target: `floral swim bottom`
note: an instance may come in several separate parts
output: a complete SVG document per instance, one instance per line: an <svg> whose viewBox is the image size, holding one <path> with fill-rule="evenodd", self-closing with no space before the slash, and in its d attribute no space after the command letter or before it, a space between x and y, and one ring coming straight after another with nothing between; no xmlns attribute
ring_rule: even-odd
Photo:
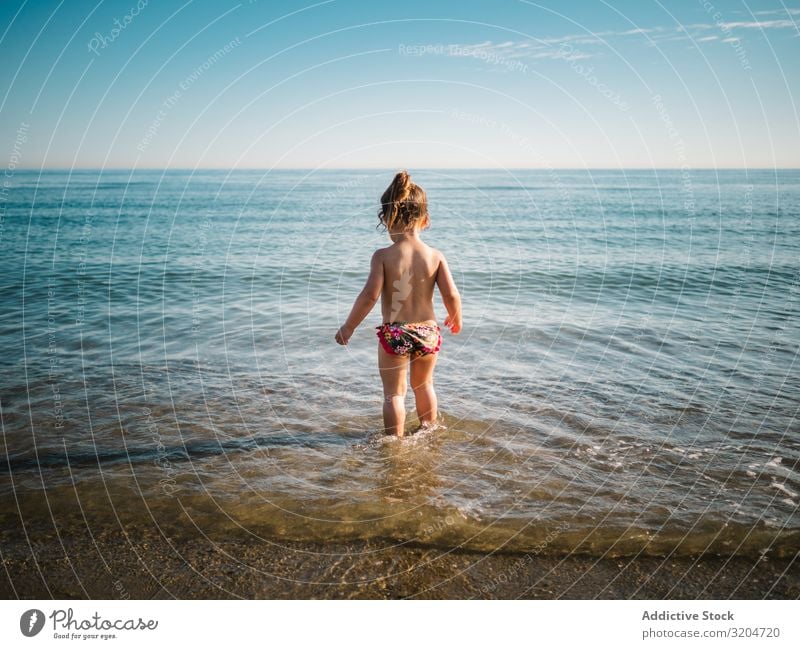
<svg viewBox="0 0 800 649"><path fill-rule="evenodd" d="M412 357L415 357L438 352L441 346L442 340L439 326L432 321L415 323L401 322L385 323L376 327L376 333L383 349L388 353L401 356L410 353Z"/></svg>

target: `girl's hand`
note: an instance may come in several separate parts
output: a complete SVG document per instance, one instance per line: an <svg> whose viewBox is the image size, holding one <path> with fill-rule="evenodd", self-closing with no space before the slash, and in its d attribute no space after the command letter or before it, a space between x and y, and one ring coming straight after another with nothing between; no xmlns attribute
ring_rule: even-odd
<svg viewBox="0 0 800 649"><path fill-rule="evenodd" d="M452 334L457 335L461 330L461 324L460 319L456 320L449 315L445 317L444 322L445 326L449 328Z"/></svg>
<svg viewBox="0 0 800 649"><path fill-rule="evenodd" d="M336 342L341 345L347 345L354 331L344 326L340 327L335 336Z"/></svg>

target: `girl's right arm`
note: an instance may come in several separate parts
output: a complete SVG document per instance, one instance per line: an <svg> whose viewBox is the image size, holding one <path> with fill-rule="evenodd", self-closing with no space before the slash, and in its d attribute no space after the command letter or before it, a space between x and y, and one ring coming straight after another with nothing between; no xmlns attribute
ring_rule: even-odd
<svg viewBox="0 0 800 649"><path fill-rule="evenodd" d="M381 294L384 278L382 250L377 250L372 256L369 275L363 289L356 299L349 315L344 324L340 327L335 336L335 341L341 345L347 345L355 329L371 311Z"/></svg>
<svg viewBox="0 0 800 649"><path fill-rule="evenodd" d="M445 326L448 327L453 334L458 334L461 330L462 326L461 303L460 295L450 272L445 256L439 252L439 265L436 277L436 283L439 289L443 302L448 314L444 322Z"/></svg>

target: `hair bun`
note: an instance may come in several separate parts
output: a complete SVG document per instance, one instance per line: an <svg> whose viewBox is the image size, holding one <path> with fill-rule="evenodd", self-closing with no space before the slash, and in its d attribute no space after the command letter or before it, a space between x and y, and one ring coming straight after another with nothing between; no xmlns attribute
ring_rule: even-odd
<svg viewBox="0 0 800 649"><path fill-rule="evenodd" d="M384 225L390 231L397 225L407 229L418 222L424 227L428 226L427 202L424 190L412 182L407 170L400 170L394 177L391 183L381 197L381 207L378 213L380 224Z"/></svg>
<svg viewBox="0 0 800 649"><path fill-rule="evenodd" d="M409 175L406 170L402 170L396 174L394 181L395 186L399 189L404 190L408 188L411 184L411 180Z"/></svg>

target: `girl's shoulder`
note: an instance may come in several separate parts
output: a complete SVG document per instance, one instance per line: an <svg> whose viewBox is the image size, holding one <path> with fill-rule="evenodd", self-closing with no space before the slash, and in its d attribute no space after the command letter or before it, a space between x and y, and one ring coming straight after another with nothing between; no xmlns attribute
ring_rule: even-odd
<svg viewBox="0 0 800 649"><path fill-rule="evenodd" d="M385 247L379 248L374 251L372 257L372 263L382 263L390 259L392 254L394 251L394 246L390 245Z"/></svg>
<svg viewBox="0 0 800 649"><path fill-rule="evenodd" d="M428 246L426 243L426 251L434 258L438 260L443 259L444 257L443 253L438 249L432 246Z"/></svg>

